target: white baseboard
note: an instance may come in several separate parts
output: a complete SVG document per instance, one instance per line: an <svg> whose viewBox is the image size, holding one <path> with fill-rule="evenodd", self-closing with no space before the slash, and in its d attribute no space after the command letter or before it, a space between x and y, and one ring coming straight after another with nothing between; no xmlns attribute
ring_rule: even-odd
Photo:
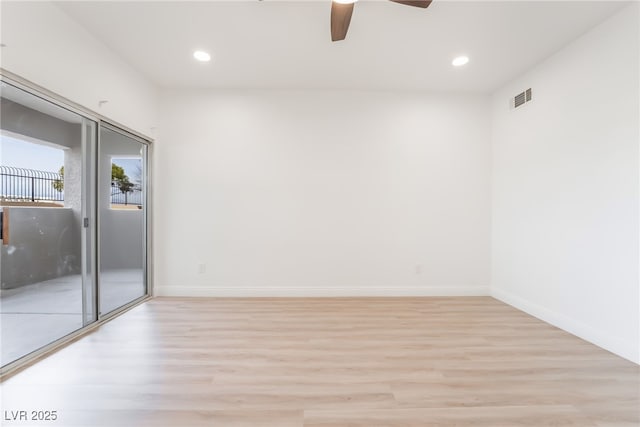
<svg viewBox="0 0 640 427"><path fill-rule="evenodd" d="M598 330L572 318L545 308L513 294L496 288L491 288L491 296L526 313L596 345L619 356L640 365L640 352L636 344L618 339L602 331Z"/></svg>
<svg viewBox="0 0 640 427"><path fill-rule="evenodd" d="M346 297L355 296L370 297L383 296L387 297L400 296L490 296L489 287L477 286L423 287L347 287L343 288L321 287L252 287L174 286L160 286L155 287L153 296L216 297Z"/></svg>

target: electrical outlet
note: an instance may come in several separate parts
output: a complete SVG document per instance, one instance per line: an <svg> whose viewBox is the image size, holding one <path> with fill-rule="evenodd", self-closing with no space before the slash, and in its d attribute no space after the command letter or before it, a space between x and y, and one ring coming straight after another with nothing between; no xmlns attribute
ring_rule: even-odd
<svg viewBox="0 0 640 427"><path fill-rule="evenodd" d="M421 275L422 271L422 265L420 264L416 264L415 267L415 274L417 275Z"/></svg>
<svg viewBox="0 0 640 427"><path fill-rule="evenodd" d="M198 274L205 274L206 272L206 264L202 263L200 264L198 264L197 269Z"/></svg>

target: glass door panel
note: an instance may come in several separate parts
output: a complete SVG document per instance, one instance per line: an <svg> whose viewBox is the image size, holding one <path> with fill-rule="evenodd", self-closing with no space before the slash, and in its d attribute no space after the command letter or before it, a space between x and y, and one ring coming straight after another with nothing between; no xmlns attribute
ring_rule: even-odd
<svg viewBox="0 0 640 427"><path fill-rule="evenodd" d="M0 365L4 366L45 346L96 320L98 315L91 300L95 295L95 281L92 271L91 230L93 191L87 177L91 175L97 136L97 123L3 81L0 90L0 200L2 240L0 247L0 328L1 340Z"/></svg>
<svg viewBox="0 0 640 427"><path fill-rule="evenodd" d="M99 263L100 267L99 280L100 296L99 300L100 314L104 315L147 294L146 279L146 225L145 210L146 160L147 146L134 137L108 126L101 126L99 145L98 208L99 232Z"/></svg>

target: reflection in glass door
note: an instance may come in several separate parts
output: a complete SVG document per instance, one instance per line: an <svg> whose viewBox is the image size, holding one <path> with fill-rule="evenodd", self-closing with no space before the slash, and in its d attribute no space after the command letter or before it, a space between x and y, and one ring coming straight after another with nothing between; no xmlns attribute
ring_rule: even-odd
<svg viewBox="0 0 640 427"><path fill-rule="evenodd" d="M98 210L99 232L99 285L100 293L99 302L100 312L103 316L116 309L146 295L146 220L145 216L146 184L146 166L147 146L135 137L109 126L101 126L99 142Z"/></svg>
<svg viewBox="0 0 640 427"><path fill-rule="evenodd" d="M1 85L0 128L0 201L2 240L0 247L0 332L2 341L0 356L0 366L5 366L97 320L94 285L92 232L94 196L90 181L97 137L97 123L3 81Z"/></svg>

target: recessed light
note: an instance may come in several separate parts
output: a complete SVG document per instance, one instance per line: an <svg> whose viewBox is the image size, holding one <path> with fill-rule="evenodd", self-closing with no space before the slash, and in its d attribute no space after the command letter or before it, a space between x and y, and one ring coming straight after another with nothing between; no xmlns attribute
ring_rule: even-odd
<svg viewBox="0 0 640 427"><path fill-rule="evenodd" d="M206 62L210 61L211 57L209 53L202 51L198 51L200 50L193 52L193 57L197 60L202 62Z"/></svg>
<svg viewBox="0 0 640 427"><path fill-rule="evenodd" d="M469 58L466 56L458 56L452 61L452 65L457 67L462 66L468 63L469 62Z"/></svg>

